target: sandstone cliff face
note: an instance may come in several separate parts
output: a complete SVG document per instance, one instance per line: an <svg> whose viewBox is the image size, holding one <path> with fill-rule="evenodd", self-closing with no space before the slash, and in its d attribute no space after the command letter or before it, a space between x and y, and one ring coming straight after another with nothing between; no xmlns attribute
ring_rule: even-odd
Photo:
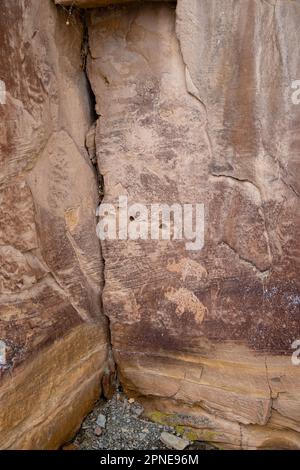
<svg viewBox="0 0 300 470"><path fill-rule="evenodd" d="M133 3L140 3L145 1L152 2L161 2L159 3L166 2L176 2L176 0L54 0L56 4L68 7L91 8L104 7L118 5Z"/></svg>
<svg viewBox="0 0 300 470"><path fill-rule="evenodd" d="M204 203L205 216L205 244L200 251L187 251L184 241L103 240L101 255L95 232L95 208L98 203L97 184L83 144L92 123L86 80L81 65L82 28L75 8L68 16L50 2L17 0L13 6L5 0L0 18L2 76L8 89L7 104L0 107L1 118L5 123L1 130L0 191L2 215L0 222L0 339L6 343L7 363L1 367L0 407L6 411L0 419L0 448L55 448L72 433L97 394L107 357L107 330L100 307L108 317L113 352L122 383L128 393L140 397L150 418L173 425L188 437L210 441L223 448L300 448L300 366L291 365L292 342L300 337L299 284L299 186L299 107L292 102L291 82L300 77L299 43L300 3L281 0L179 0L175 2L117 2L110 0L75 0L78 6L88 8L123 3L129 4L87 11L89 42L88 75L96 100L97 120L93 150L93 134L89 132L90 153L96 152L98 169L104 180L104 203L118 204L118 196L127 196L130 203ZM102 255L105 262L104 272L105 284L101 299L102 284ZM72 0L55 0L63 6L73 5Z"/></svg>
<svg viewBox="0 0 300 470"><path fill-rule="evenodd" d="M147 4L91 11L89 23L90 53L88 72L97 101L98 120L96 138L99 171L104 176L105 202L116 204L120 195L126 195L129 203L205 203L205 245L201 251L187 251L183 242L153 241L103 241L105 265L104 311L109 316L114 354L123 383L127 391L143 397L150 417L175 425L201 439L213 441L222 447L245 448L300 448L299 369L291 363L291 345L300 333L298 257L299 192L297 175L299 154L299 108L291 102L291 81L300 74L299 56L294 51L300 17L300 5L294 2L237 1L179 0L176 13L173 4Z"/></svg>
<svg viewBox="0 0 300 470"><path fill-rule="evenodd" d="M86 78L81 66L81 51L83 31L79 20L74 18L68 29L65 14L57 9L52 1L21 0L1 2L0 25L1 49L0 55L1 77L7 87L6 104L0 105L1 126L0 151L0 193L1 209L0 232L0 337L3 347L0 370L0 448L54 448L70 437L98 396L107 354L107 332L101 309L102 259L98 240L95 233L95 208L98 202L97 182L85 150L85 135L91 123L91 106Z"/></svg>

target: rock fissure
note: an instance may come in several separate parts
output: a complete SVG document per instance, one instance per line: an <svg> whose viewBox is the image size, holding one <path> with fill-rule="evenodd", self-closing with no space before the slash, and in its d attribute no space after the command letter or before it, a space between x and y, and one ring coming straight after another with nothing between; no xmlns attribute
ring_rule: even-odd
<svg viewBox="0 0 300 470"><path fill-rule="evenodd" d="M86 77L88 93L94 122L87 133L85 141L85 147L96 178L98 194L98 202L94 212L97 218L98 210L105 195L104 178L100 171L97 159L96 132L97 124L101 125L100 120L102 117L100 113L97 113L96 98L93 91L92 85L90 81L87 67L88 58L92 57L89 42L89 34L87 14L85 10L81 10L81 16L83 27L83 35L81 51L82 63L82 68ZM106 317L107 321L108 351L108 355L102 379L102 391L106 399L111 399L119 383L117 364L114 359L110 320L109 316L106 313L103 304L103 292L105 288L105 258L103 252L101 240L99 238L100 249L102 261L102 293L100 297L101 310ZM104 78L106 84L108 80Z"/></svg>

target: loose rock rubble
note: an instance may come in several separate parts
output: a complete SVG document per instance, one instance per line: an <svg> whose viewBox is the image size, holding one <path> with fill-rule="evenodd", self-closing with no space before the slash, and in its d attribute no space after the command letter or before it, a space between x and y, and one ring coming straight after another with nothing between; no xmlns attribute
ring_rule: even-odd
<svg viewBox="0 0 300 470"><path fill-rule="evenodd" d="M128 400L123 393L118 393L109 401L100 400L93 411L87 417L72 444L73 448L80 450L96 449L115 450L132 450L136 449L145 450L153 450L173 448L187 448L191 443L175 435L174 428L153 423L142 417L143 408L137 401L130 399ZM210 449L208 445L201 443L199 447L195 447L195 442L192 448ZM70 448L69 444L63 448Z"/></svg>

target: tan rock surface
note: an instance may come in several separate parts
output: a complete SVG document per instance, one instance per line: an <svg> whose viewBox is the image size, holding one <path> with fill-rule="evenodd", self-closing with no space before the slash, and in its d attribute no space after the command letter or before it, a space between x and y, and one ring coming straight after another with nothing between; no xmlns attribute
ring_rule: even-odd
<svg viewBox="0 0 300 470"><path fill-rule="evenodd" d="M71 437L101 391L101 379L106 396L111 396L112 358L107 348L108 334L102 311L103 265L96 229L95 210L100 198L92 162L95 157L104 182L104 202L118 204L118 197L126 195L129 203L204 203L205 215L205 242L203 250L187 251L185 241L126 240L101 242L105 264L104 312L110 319L111 340L122 383L131 397L140 397L149 418L173 426L188 440L204 439L224 448L248 449L261 448L300 449L300 369L291 362L293 340L300 339L299 248L299 106L292 104L292 81L300 77L299 39L300 3L283 0L177 0L177 10L172 2L144 2L88 11L89 45L88 75L96 97L98 118L94 142L91 105L84 69L82 13L75 7L70 15L62 6L74 5L84 7L114 4L115 0L59 0L57 8L52 0L3 0L0 17L0 79L6 83L6 105L0 104L0 118L5 125L0 128L0 409L0 449L56 448Z"/></svg>
<svg viewBox="0 0 300 470"><path fill-rule="evenodd" d="M291 363L291 343L300 336L299 295L299 203L297 172L299 157L297 134L300 110L291 101L291 80L300 74L299 54L295 53L300 11L297 2L231 1L206 0L200 1L179 0L176 14L172 5L139 5L92 11L89 23L90 50L89 75L97 100L98 121L96 139L99 170L104 179L104 202L117 203L119 195L128 195L128 203L205 203L205 247L200 251L187 251L183 242L153 241L107 241L102 242L105 267L104 311L110 318L113 348L124 386L129 391L145 397L153 420L164 403L166 413L175 413L173 424L182 425L181 414L196 434L223 447L248 448L300 448L299 431L299 369Z"/></svg>
<svg viewBox="0 0 300 470"><path fill-rule="evenodd" d="M134 3L136 3L140 1L145 1L143 0L55 0L55 3L64 6L76 6L80 8L91 8L104 7L113 5L117 5L136 2ZM170 2L174 1L175 2L177 0L146 0L147 1L158 2L162 2L166 1Z"/></svg>
<svg viewBox="0 0 300 470"><path fill-rule="evenodd" d="M0 77L5 83L7 92L6 103L0 106L1 127L0 142L0 195L1 209L0 232L0 340L4 342L6 360L0 366L0 448L56 448L76 430L100 392L100 382L107 356L107 330L101 309L102 261L96 230L95 210L98 203L97 181L85 149L85 136L91 124L91 107L87 83L82 66L81 52L83 31L80 19L73 15L70 27L66 25L66 14L50 0L18 0L13 2L6 0L1 3L0 26L1 49L0 56L1 70Z"/></svg>
<svg viewBox="0 0 300 470"><path fill-rule="evenodd" d="M101 378L103 374L107 355L107 344L103 340L102 330L88 323L77 327L39 352L37 356L30 361L24 362L12 375L5 378L1 386L0 403L1 409L0 432L0 449L55 449L73 437L75 431L79 429L83 418L91 409L98 398L101 391Z"/></svg>

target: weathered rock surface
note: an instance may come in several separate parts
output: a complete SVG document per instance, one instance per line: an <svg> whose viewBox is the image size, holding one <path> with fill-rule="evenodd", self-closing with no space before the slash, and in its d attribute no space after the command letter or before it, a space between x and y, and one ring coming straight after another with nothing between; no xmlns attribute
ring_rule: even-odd
<svg viewBox="0 0 300 470"><path fill-rule="evenodd" d="M19 449L36 448L55 448L72 435L99 395L101 379L107 356L107 331L101 310L102 260L96 232L95 209L98 203L97 182L85 148L85 137L92 120L88 86L82 66L81 52L83 32L80 19L73 16L70 26L66 26L66 14L50 0L15 0L5 0L1 2L0 25L1 50L0 55L1 70L0 77L5 83L7 92L6 104L0 105L1 128L0 135L0 195L1 209L0 232L0 339L5 349L5 359L0 366L0 448Z"/></svg>
<svg viewBox="0 0 300 470"><path fill-rule="evenodd" d="M293 340L300 339L299 248L299 139L300 105L292 104L292 80L300 78L299 33L300 3L281 0L178 0L176 10L173 2L138 2L106 0L15 0L3 0L0 16L0 78L7 86L6 104L0 107L0 179L1 218L0 223L0 449L56 448L70 437L99 394L102 380L106 396L111 395L111 358L108 352L108 334L102 311L102 256L96 234L95 208L100 200L92 163L96 160L104 182L104 202L118 204L118 196L127 196L130 203L204 203L205 215L205 242L203 250L187 251L185 241L125 240L101 242L105 264L104 312L109 318L114 354L124 387L131 397L140 396L146 415L190 440L206 440L224 448L300 448L300 369L291 362ZM78 9L67 10L53 5L89 7L126 3L130 4L88 11L89 47L88 73L97 101L98 118L95 139L87 81L84 73L86 48L82 48L83 32ZM142 214L133 213L127 223L137 223Z"/></svg>
<svg viewBox="0 0 300 470"><path fill-rule="evenodd" d="M129 3L135 3L144 1L146 0L55 0L55 3L64 6L75 6L81 8L89 8L104 7L113 5L117 5ZM158 2L174 2L177 0L147 0L145 1Z"/></svg>
<svg viewBox="0 0 300 470"><path fill-rule="evenodd" d="M298 137L300 109L291 102L291 81L300 75L300 57L295 50L299 34L300 8L297 2L252 1L179 0L176 13L173 5L148 4L96 10L90 12L89 27L90 49L89 76L97 101L97 111L101 116L97 123L96 142L99 170L104 179L104 202L117 204L119 195L128 196L128 203L205 203L205 245L201 251L187 251L184 242L139 240L113 241L107 240L102 243L105 266L104 310L110 319L113 347L123 384L128 391L144 397L144 405L152 419L179 426L197 438L211 441L222 447L243 448L300 448L299 369L291 363L291 343L300 336L299 285L299 141Z"/></svg>

